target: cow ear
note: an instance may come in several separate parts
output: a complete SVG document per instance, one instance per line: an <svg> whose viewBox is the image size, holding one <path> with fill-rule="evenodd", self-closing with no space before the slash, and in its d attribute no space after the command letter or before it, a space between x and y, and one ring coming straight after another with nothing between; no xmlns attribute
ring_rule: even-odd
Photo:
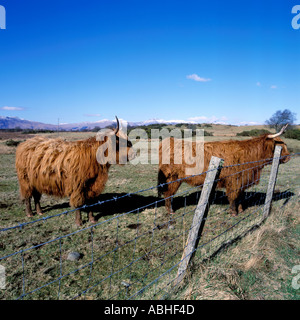
<svg viewBox="0 0 300 320"><path fill-rule="evenodd" d="M110 129L101 129L101 130L97 132L96 136L96 140L99 141L104 141L106 140L105 137L110 137L115 135L115 131Z"/></svg>

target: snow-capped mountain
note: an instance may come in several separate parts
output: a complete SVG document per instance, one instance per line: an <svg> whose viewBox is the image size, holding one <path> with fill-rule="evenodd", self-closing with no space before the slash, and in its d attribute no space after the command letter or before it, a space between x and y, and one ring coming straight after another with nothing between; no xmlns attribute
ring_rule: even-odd
<svg viewBox="0 0 300 320"><path fill-rule="evenodd" d="M35 129L52 130L56 130L57 128L57 124L56 126L51 124L46 124L39 122L32 121L21 119L17 117L4 117L0 116L0 129L13 129L17 128L24 129Z"/></svg>
<svg viewBox="0 0 300 320"><path fill-rule="evenodd" d="M131 123L131 125L135 125L144 126L152 124L168 124L172 125L180 123L196 124L198 122L193 121L179 120L173 120L155 119L151 119L149 120L143 121L141 122Z"/></svg>
<svg viewBox="0 0 300 320"><path fill-rule="evenodd" d="M17 117L0 117L0 129L13 129L17 128L24 129L34 129L53 130L57 130L58 126L57 124L49 124L21 119ZM78 131L76 130L92 129L96 127L103 128L110 126L116 123L116 120L103 119L101 120L92 122L70 123L63 123L59 124L59 129L64 130L69 130ZM194 121L176 120L151 119L145 121L137 122L129 122L123 119L119 119L122 125L133 126L144 126L152 124L166 124L189 123L193 124L197 122Z"/></svg>

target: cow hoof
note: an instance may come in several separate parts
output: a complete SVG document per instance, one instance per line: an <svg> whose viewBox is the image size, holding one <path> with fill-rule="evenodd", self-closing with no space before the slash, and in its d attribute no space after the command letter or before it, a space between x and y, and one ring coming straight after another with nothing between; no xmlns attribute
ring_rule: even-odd
<svg viewBox="0 0 300 320"><path fill-rule="evenodd" d="M26 216L30 218L34 216L33 215L32 213L27 213Z"/></svg>
<svg viewBox="0 0 300 320"><path fill-rule="evenodd" d="M43 212L37 212L38 215L41 216L43 215Z"/></svg>
<svg viewBox="0 0 300 320"><path fill-rule="evenodd" d="M89 219L89 222L94 224L95 223L97 222L94 218L93 219Z"/></svg>
<svg viewBox="0 0 300 320"><path fill-rule="evenodd" d="M243 212L243 209L241 203L238 207L238 212L239 214Z"/></svg>

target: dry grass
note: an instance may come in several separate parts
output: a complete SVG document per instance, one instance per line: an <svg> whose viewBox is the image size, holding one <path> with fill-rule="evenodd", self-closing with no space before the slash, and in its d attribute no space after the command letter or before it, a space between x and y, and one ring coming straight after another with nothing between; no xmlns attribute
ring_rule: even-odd
<svg viewBox="0 0 300 320"><path fill-rule="evenodd" d="M26 293L58 278L61 272L65 274L90 263L92 248L95 259L100 259L93 266L92 274L89 267L64 278L61 282L56 282L26 297L30 299L58 298L58 289L60 286L60 299L68 299L89 286L95 285L94 289L89 291L80 298L93 299L125 299L146 286L149 287L136 298L151 299L169 295L170 281L176 274L177 268L170 270L180 259L186 240L197 198L193 192L177 197L178 209L173 219L177 221L173 225L162 204L155 208L149 204L158 200L155 188L135 196L97 208L98 225L93 230L93 241L91 241L91 228L87 222L84 226L87 230L54 242L29 251L24 254L26 282ZM276 189L282 192L290 188L296 196L282 208L285 199L275 201L271 217L261 227L212 258L212 254L225 242L236 237L239 233L256 223L259 212L243 222L231 231L218 238L200 250L196 260L199 265L189 276L187 284L183 291L172 297L183 299L246 299L287 298L294 293L282 288L281 279L290 279L290 265L286 261L286 256L277 250L299 250L299 241L292 231L299 225L299 184L299 157L281 167ZM72 213L59 218L52 218L6 234L0 238L0 256L37 245L77 231ZM0 227L6 227L33 220L25 217L23 205L18 201L18 187L14 164L15 147L7 147L4 140L0 144L0 174L1 178L0 203ZM124 165L111 167L109 182L101 199L106 199L153 186L157 184L157 165ZM216 204L212 205L206 226L209 230L201 241L208 241L237 222L239 218L229 218L227 211L228 204ZM9 290L3 299L18 297L22 291L22 272L21 255L5 260L10 281ZM69 209L68 199L58 199L43 195L42 202L46 216L55 215ZM65 259L69 251L79 251L84 257L77 263L73 264ZM92 133L63 133L65 139L82 139L92 135ZM262 180L261 184L251 191L265 193L267 180ZM209 140L229 139L222 127L224 137L205 137ZM245 217L259 206L253 204L241 217ZM299 149L299 141L287 141L289 145ZM127 290L121 285L123 280L133 285ZM289 256L296 265L297 254L292 252ZM155 280L165 271L167 275L158 281ZM188 185L182 185L179 192L186 190ZM118 267L121 271L108 278ZM144 208L128 213L138 207ZM187 198L187 206L182 205ZM137 261L130 267L132 260ZM99 278L102 282L98 286ZM234 127L229 130L238 130Z"/></svg>
<svg viewBox="0 0 300 320"><path fill-rule="evenodd" d="M264 125L244 126L220 125L222 124L213 124L212 127L203 128L208 132L212 132L215 137L226 137L228 138L235 137L237 133L239 133L243 131L250 131L254 129L265 129L274 132L274 130L269 128L269 127Z"/></svg>
<svg viewBox="0 0 300 320"><path fill-rule="evenodd" d="M4 142L0 143L0 155L11 154L15 154L16 150L16 147L8 146L4 143L2 143Z"/></svg>
<svg viewBox="0 0 300 320"><path fill-rule="evenodd" d="M273 209L271 216L256 230L248 234L234 245L228 248L220 254L212 259L207 260L204 264L194 270L192 276L188 280L185 289L176 297L179 299L214 299L218 300L231 299L263 300L278 299L300 299L300 293L291 287L292 276L291 275L291 269L293 265L299 264L299 255L300 251L299 244L300 239L299 222L299 203L290 203L282 211L280 207Z"/></svg>

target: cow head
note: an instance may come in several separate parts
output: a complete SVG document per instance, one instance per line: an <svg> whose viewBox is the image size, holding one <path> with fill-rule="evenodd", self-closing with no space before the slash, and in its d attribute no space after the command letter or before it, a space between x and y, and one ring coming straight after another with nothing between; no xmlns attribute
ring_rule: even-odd
<svg viewBox="0 0 300 320"><path fill-rule="evenodd" d="M97 141L104 141L99 145L96 156L98 163L103 164L109 163L112 164L119 164L123 165L127 162L135 158L136 154L133 148L132 149L132 144L125 133L124 133L120 127L119 119L116 116L117 127L113 130L101 130L97 135Z"/></svg>
<svg viewBox="0 0 300 320"><path fill-rule="evenodd" d="M278 133L274 134L267 135L266 138L268 142L269 145L271 146L272 154L274 154L275 147L276 145L280 145L282 148L280 163L285 163L289 161L290 159L290 154L287 148L287 146L284 142L280 137L285 131L288 125L287 123Z"/></svg>
<svg viewBox="0 0 300 320"><path fill-rule="evenodd" d="M133 148L132 144L127 135L120 127L120 124L118 118L116 117L117 124L117 128L115 129L116 141L116 151L117 163L120 164L124 164L129 161L134 159L136 157L136 153Z"/></svg>

